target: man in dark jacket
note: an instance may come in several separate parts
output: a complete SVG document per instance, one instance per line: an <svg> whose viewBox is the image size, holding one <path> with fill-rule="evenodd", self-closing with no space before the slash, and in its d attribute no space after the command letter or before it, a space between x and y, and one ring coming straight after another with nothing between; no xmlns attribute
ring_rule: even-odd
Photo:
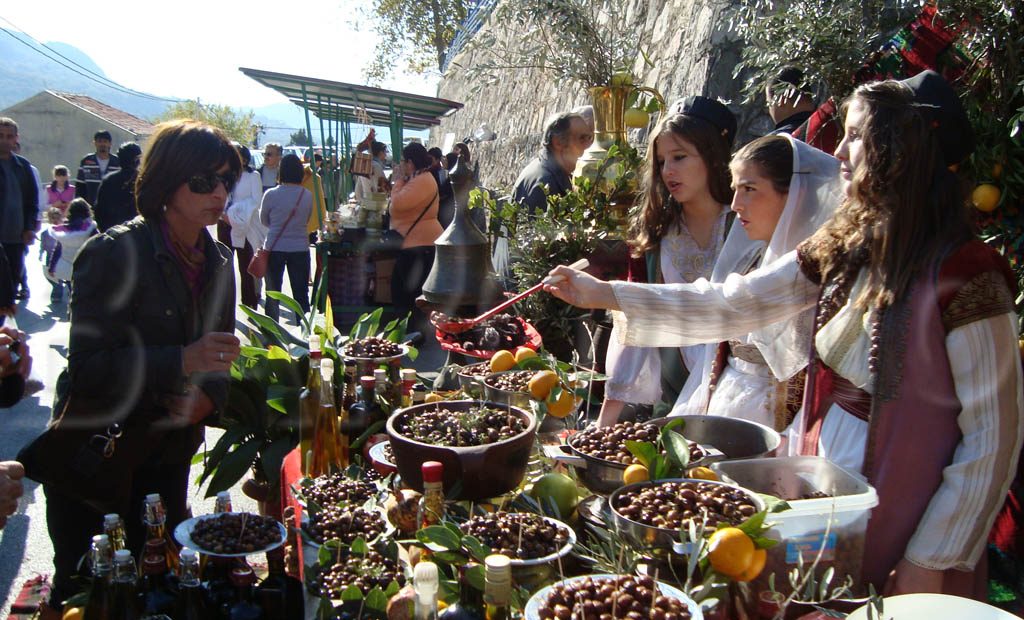
<svg viewBox="0 0 1024 620"><path fill-rule="evenodd" d="M132 220L138 213L135 201L134 188L142 151L136 142L126 142L120 146L116 157L121 163L120 170L107 174L100 185L93 210L98 229L102 233L111 227Z"/></svg>
<svg viewBox="0 0 1024 620"><path fill-rule="evenodd" d="M772 134L788 134L796 136L799 130L807 130L804 126L815 110L814 97L805 84L803 71L794 67L786 67L767 84L765 93L769 114L775 124Z"/></svg>
<svg viewBox="0 0 1024 620"><path fill-rule="evenodd" d="M543 143L544 151L527 165L520 174L516 182L513 199L529 208L531 212L546 211L547 205L546 195L562 195L572 190L571 176L578 160L593 141L594 135L586 121L580 114L568 112L557 115L549 120L545 128Z"/></svg>
<svg viewBox="0 0 1024 620"><path fill-rule="evenodd" d="M109 131L101 130L94 133L94 142L95 152L86 155L80 162L75 185L76 197L85 198L91 206L95 205L100 184L106 175L119 170L121 165L118 157L111 154L112 137Z"/></svg>
<svg viewBox="0 0 1024 620"><path fill-rule="evenodd" d="M35 182L30 163L24 158L13 152L18 139L18 127L13 119L2 117L0 121L0 241L8 260L10 277L13 281L14 290L17 290L23 268L26 246L34 242L35 234L39 224L37 219L39 188Z"/></svg>

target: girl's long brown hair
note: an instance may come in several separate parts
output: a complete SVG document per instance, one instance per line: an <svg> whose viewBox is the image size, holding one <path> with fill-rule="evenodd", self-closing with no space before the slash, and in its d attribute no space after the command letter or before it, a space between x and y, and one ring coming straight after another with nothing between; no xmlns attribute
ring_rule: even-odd
<svg viewBox="0 0 1024 620"><path fill-rule="evenodd" d="M855 302L859 308L884 308L906 295L915 277L936 264L949 250L972 236L963 183L945 165L935 130L914 105L911 90L895 80L860 85L843 105L843 115L854 100L866 107L864 124L859 129L865 156L863 164L854 170L850 194L828 222L803 244L801 253L811 268L825 281L842 273L851 256L866 256L868 275L867 289Z"/></svg>
<svg viewBox="0 0 1024 620"><path fill-rule="evenodd" d="M642 188L638 202L639 208L632 218L630 230L630 246L634 255L638 257L657 246L662 237L681 224L682 206L672 198L662 179L658 160L656 140L661 134L669 131L693 145L701 157L708 172L708 187L713 198L722 205L731 203L733 194L730 184L729 162L730 158L730 144L717 128L705 120L688 115L676 114L665 118L659 122L649 139L646 162L641 172Z"/></svg>

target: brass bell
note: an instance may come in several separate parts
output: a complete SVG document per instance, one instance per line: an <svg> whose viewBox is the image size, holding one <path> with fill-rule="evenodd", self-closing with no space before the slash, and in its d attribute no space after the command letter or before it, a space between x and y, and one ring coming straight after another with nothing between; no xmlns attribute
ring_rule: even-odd
<svg viewBox="0 0 1024 620"><path fill-rule="evenodd" d="M432 268L422 288L422 296L418 303L421 307L426 305L452 316L457 316L481 307L488 308L500 293L494 275L490 254L490 245L487 238L469 216L468 197L473 174L459 157L449 176L453 187L455 210L453 220L435 242L435 257Z"/></svg>

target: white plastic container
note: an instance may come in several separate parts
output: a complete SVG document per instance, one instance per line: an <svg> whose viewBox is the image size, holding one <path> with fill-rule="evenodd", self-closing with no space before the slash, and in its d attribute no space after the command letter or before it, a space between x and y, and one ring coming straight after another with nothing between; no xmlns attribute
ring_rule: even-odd
<svg viewBox="0 0 1024 620"><path fill-rule="evenodd" d="M773 524L770 536L781 542L768 550L766 569L754 584L766 588L769 575L774 573L776 590L785 594L791 591L788 572L797 566L801 556L806 568L821 554L816 572L819 576L831 566L836 570L832 585L838 585L848 575L854 579L855 591L858 595L866 529L871 510L879 503L875 489L860 477L821 457L798 456L717 462L711 467L723 480L756 492L775 496L787 500L791 509L768 515L766 522ZM824 493L830 497L799 499L816 493Z"/></svg>

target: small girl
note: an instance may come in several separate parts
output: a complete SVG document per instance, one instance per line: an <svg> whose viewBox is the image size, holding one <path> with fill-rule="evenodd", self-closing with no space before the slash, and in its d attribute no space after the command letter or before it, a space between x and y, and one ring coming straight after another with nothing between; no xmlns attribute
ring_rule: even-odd
<svg viewBox="0 0 1024 620"><path fill-rule="evenodd" d="M85 242L98 230L92 218L92 211L88 202L82 198L75 198L69 204L64 224L53 227L51 232L57 244L47 264L46 274L52 285L51 304L60 304L63 300L63 291L66 283L70 291L74 261Z"/></svg>
<svg viewBox="0 0 1024 620"><path fill-rule="evenodd" d="M58 165L54 167L52 172L53 180L46 188L47 198L47 207L57 207L63 216L67 209L71 201L75 196L75 186L69 182L69 171L67 167L63 165Z"/></svg>

